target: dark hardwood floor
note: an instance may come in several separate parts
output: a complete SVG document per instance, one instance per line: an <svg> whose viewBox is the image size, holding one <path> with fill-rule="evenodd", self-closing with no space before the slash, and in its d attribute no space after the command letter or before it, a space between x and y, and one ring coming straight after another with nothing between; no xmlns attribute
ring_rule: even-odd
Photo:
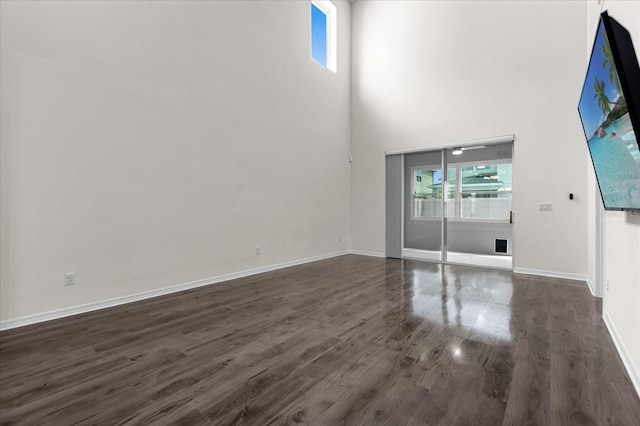
<svg viewBox="0 0 640 426"><path fill-rule="evenodd" d="M349 255L0 333L0 424L78 424L246 424L531 425L640 425L640 403L601 318L601 307L584 283L514 274L504 271Z"/></svg>

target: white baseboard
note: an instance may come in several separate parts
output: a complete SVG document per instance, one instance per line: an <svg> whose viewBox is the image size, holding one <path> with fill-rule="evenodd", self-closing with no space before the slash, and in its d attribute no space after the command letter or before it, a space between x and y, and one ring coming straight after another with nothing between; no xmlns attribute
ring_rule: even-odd
<svg viewBox="0 0 640 426"><path fill-rule="evenodd" d="M595 286L590 277L588 276L587 275L586 282L587 284L592 296L595 297L602 297L596 295Z"/></svg>
<svg viewBox="0 0 640 426"><path fill-rule="evenodd" d="M367 256L374 257L379 257L383 258L387 257L385 253L374 252L355 250L351 250L350 252L351 254Z"/></svg>
<svg viewBox="0 0 640 426"><path fill-rule="evenodd" d="M93 311L160 296L208 285L214 284L289 267L331 258L352 253L349 251L342 251L333 253L266 266L238 272L222 275L148 291L70 307L0 321L0 331L16 328Z"/></svg>
<svg viewBox="0 0 640 426"><path fill-rule="evenodd" d="M603 311L603 319L620 357L625 367L638 396L640 396L640 372L633 362L633 360L620 337L614 324L610 318L607 311Z"/></svg>
<svg viewBox="0 0 640 426"><path fill-rule="evenodd" d="M522 268L515 267L513 272L517 274L522 274L542 276L547 277L564 279L580 281L587 282L589 276L578 274L567 273L550 271Z"/></svg>

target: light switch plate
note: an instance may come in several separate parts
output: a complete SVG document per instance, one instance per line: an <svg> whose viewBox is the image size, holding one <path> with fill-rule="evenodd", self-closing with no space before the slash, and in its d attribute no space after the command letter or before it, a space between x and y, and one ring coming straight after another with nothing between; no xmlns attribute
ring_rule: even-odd
<svg viewBox="0 0 640 426"><path fill-rule="evenodd" d="M552 211L552 203L539 203L539 211Z"/></svg>

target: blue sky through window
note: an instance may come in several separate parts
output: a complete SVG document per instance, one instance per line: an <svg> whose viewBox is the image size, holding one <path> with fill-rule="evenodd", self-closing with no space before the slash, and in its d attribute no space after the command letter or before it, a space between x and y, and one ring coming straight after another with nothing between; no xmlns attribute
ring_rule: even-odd
<svg viewBox="0 0 640 426"><path fill-rule="evenodd" d="M433 176L433 182L436 183L442 183L442 170L440 169L436 170Z"/></svg>
<svg viewBox="0 0 640 426"><path fill-rule="evenodd" d="M327 67L327 15L312 3L311 6L311 45L312 58L324 66Z"/></svg>

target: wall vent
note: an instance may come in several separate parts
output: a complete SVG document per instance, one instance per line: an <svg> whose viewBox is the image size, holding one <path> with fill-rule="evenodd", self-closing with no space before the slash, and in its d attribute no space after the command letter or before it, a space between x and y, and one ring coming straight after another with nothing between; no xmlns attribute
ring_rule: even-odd
<svg viewBox="0 0 640 426"><path fill-rule="evenodd" d="M495 241L495 253L508 254L509 252L509 240L507 239L502 239L496 238Z"/></svg>

